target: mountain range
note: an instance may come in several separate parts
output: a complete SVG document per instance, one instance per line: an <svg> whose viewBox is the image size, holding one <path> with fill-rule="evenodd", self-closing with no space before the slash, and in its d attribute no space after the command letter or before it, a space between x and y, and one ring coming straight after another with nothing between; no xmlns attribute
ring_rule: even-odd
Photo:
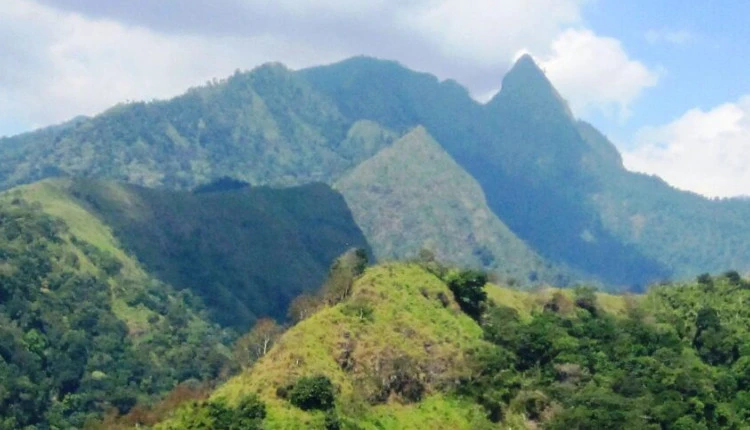
<svg viewBox="0 0 750 430"><path fill-rule="evenodd" d="M718 201L674 189L658 178L626 171L615 147L591 125L576 119L564 101L530 57L524 55L503 79L501 91L485 105L475 102L459 84L407 69L394 62L358 57L331 65L296 71L272 63L190 91L171 100L119 105L99 115L0 140L0 187L7 188L53 176L85 177L120 181L158 189L188 190L226 176L258 186L284 187L323 182L341 189L379 260L416 255L423 246L460 263L486 268L520 284L593 282L617 289L640 289L652 282L730 269L750 271L749 202L731 199ZM436 158L402 144L416 128L430 137ZM458 256L448 243L459 245L471 255ZM420 227L400 232L397 227L408 221ZM397 176L409 169L408 182ZM456 201L471 195L471 204ZM435 170L452 177L436 178ZM487 221L477 225L477 216Z"/></svg>

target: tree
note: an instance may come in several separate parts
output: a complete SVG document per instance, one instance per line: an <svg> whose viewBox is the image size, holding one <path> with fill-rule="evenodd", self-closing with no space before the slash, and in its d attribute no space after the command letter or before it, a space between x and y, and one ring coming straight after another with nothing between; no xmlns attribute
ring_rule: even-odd
<svg viewBox="0 0 750 430"><path fill-rule="evenodd" d="M248 367L267 353L275 341L280 337L283 332L283 328L273 320L269 318L261 318L256 323L251 330L236 341L233 351L233 356L236 362L244 368Z"/></svg>
<svg viewBox="0 0 750 430"><path fill-rule="evenodd" d="M456 300L463 311L472 318L478 321L484 311L487 297L484 287L487 282L487 275L483 272L475 270L463 270L465 271L455 272L448 275L447 280L448 286L453 293Z"/></svg>
<svg viewBox="0 0 750 430"><path fill-rule="evenodd" d="M323 375L315 375L317 376L305 377L298 379L289 391L289 401L297 407L303 410L329 410L334 407L335 395L335 389L329 378Z"/></svg>
<svg viewBox="0 0 750 430"><path fill-rule="evenodd" d="M333 305L340 302L350 294L353 283L356 278L362 274L367 266L368 260L367 254L365 250L360 248L352 248L336 259L329 271L328 278L322 288L322 294L324 299L328 304Z"/></svg>
<svg viewBox="0 0 750 430"><path fill-rule="evenodd" d="M288 317L295 324L305 319L313 314L321 304L319 299L315 296L310 294L302 294L294 299L290 304L288 310Z"/></svg>

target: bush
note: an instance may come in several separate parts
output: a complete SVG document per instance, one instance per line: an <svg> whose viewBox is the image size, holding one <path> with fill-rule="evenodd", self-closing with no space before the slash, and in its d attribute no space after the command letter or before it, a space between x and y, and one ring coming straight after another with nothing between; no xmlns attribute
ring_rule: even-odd
<svg viewBox="0 0 750 430"><path fill-rule="evenodd" d="M448 286L453 293L457 302L463 311L472 318L478 321L484 311L487 299L487 295L483 288L487 282L487 275L483 272L475 270L466 270L450 274L447 278L447 282Z"/></svg>
<svg viewBox="0 0 750 430"><path fill-rule="evenodd" d="M361 321L372 321L374 309L370 303L366 298L362 297L358 297L343 306L342 311L345 315L352 316L357 318Z"/></svg>
<svg viewBox="0 0 750 430"><path fill-rule="evenodd" d="M329 410L333 408L335 399L335 389L332 383L328 377L321 375L299 378L288 392L289 401L295 406L303 410Z"/></svg>

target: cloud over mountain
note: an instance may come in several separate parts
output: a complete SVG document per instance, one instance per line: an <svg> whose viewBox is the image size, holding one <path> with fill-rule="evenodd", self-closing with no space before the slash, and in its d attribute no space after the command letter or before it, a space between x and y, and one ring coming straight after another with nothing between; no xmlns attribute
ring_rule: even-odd
<svg viewBox="0 0 750 430"><path fill-rule="evenodd" d="M626 166L630 169L659 175L676 187L697 192L709 196L725 197L739 195L750 195L750 172L747 168L750 163L750 95L746 95L735 102L723 104L708 110L692 109L679 118L668 124L642 130L637 137L634 149L623 154Z"/></svg>
<svg viewBox="0 0 750 430"><path fill-rule="evenodd" d="M581 29L570 29L560 34L552 44L552 52L547 56L541 56L540 61L548 76L562 94L568 98L576 114L581 114L590 110L599 109L605 113L623 118L627 116L630 104L641 95L644 90L657 84L659 77L659 71L649 67L641 62L631 58L617 39L600 36L589 30Z"/></svg>
<svg viewBox="0 0 750 430"><path fill-rule="evenodd" d="M479 0L468 7L458 0L370 1L298 1L222 0L211 2L166 0L162 1L7 0L0 12L0 39L14 43L0 43L0 67L8 72L0 79L0 136L62 121L78 114L93 114L125 99L145 99L167 97L212 78L225 76L237 68L248 69L273 59L295 68L327 63L359 54L395 59L415 69L428 71L442 78L454 78L479 95L496 89L515 52L524 48L545 54L559 33L567 27L581 23L580 11L585 0L535 0L498 6L494 0Z"/></svg>

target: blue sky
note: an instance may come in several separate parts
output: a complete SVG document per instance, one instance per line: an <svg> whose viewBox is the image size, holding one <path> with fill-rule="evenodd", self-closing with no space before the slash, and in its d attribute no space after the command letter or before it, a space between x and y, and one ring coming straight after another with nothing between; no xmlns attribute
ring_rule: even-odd
<svg viewBox="0 0 750 430"><path fill-rule="evenodd" d="M93 115L119 102L172 97L193 86L271 61L281 61L293 69L328 63L361 54L396 60L409 67L461 82L481 101L493 95L514 59L524 52L532 54L578 116L600 128L620 148L627 168L660 176L677 187L711 196L750 195L750 25L750 2L723 0L710 2L583 0L320 0L107 0L4 0L0 13L0 137L60 122L81 114Z"/></svg>
<svg viewBox="0 0 750 430"><path fill-rule="evenodd" d="M613 123L600 115L592 115L590 119L613 134L626 138L640 127L663 124L684 114L686 110L693 108L710 109L720 104L736 100L743 95L750 94L750 42L750 2L723 0L707 2L688 2L672 0L642 1L600 1L585 5L583 14L586 25L598 33L619 39L632 57L650 65L665 68L658 84L644 93L632 107L632 116L624 123ZM669 34L674 40L666 40Z"/></svg>

